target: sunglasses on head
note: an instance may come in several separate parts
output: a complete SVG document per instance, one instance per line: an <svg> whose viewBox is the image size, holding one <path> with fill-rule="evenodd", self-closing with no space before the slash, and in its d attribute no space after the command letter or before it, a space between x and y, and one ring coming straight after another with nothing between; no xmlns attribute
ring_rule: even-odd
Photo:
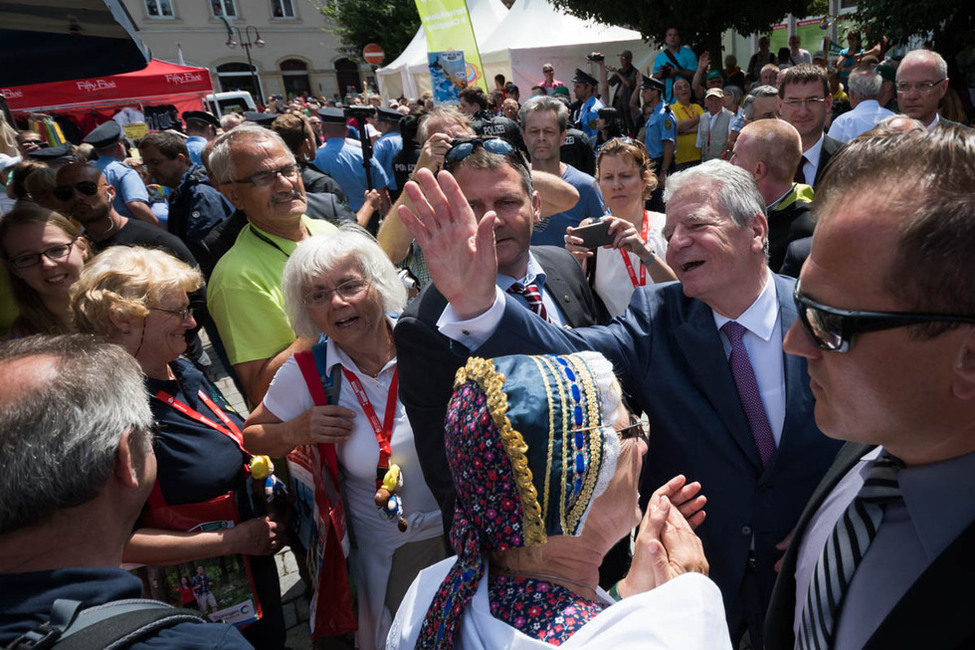
<svg viewBox="0 0 975 650"><path fill-rule="evenodd" d="M58 186L53 189L53 194L59 201L66 201L72 199L74 189L86 196L94 196L98 190L98 184L92 181L83 181L70 185L64 185Z"/></svg>
<svg viewBox="0 0 975 650"><path fill-rule="evenodd" d="M499 137L478 138L456 141L446 153L444 167L448 171L452 171L458 163L469 156L478 148L482 148L491 153L504 156L524 168L528 169L528 164L519 150L507 140Z"/></svg>
<svg viewBox="0 0 975 650"><path fill-rule="evenodd" d="M800 321L820 349L828 351L845 353L849 351L854 334L891 329L913 325L935 322L975 323L975 316L897 312L884 312L849 310L832 307L813 301L801 293L800 285L797 281L794 291L794 298Z"/></svg>

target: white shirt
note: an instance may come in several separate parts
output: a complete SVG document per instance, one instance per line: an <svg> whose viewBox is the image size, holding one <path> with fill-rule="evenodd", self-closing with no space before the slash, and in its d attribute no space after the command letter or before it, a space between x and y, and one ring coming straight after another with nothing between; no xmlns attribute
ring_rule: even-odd
<svg viewBox="0 0 975 650"><path fill-rule="evenodd" d="M821 151L825 135L821 135L817 142L808 149L802 152L806 161L803 165L803 171L806 184L813 185L815 180L820 158Z"/></svg>
<svg viewBox="0 0 975 650"><path fill-rule="evenodd" d="M552 323L561 327L565 326L565 320L559 306L545 285L545 272L530 252L527 272L524 277L518 279L499 273L496 279L496 286L502 294L506 293L508 288L516 282L526 286L533 283L538 287L548 316ZM438 321L437 326L443 331L442 326L450 320L456 320L449 305ZM528 309L527 302L522 298L508 294L510 298L519 302ZM445 335L466 345L462 340L445 333ZM483 343L491 335L489 334L479 341ZM452 318L447 320L448 309ZM496 321L492 331L497 325ZM472 350L472 346L467 346Z"/></svg>
<svg viewBox="0 0 975 650"><path fill-rule="evenodd" d="M828 132L829 137L845 142L849 141L872 128L887 117L894 115L894 113L880 106L876 99L862 100L855 108L838 116L833 122Z"/></svg>
<svg viewBox="0 0 975 650"><path fill-rule="evenodd" d="M757 383L776 446L780 444L784 424L786 405L786 396L784 379L783 336L779 314L779 305L774 281L769 271L765 286L752 305L735 320L745 328L743 341L756 377ZM713 311L714 322L719 332L724 324L731 320ZM722 333L721 338L726 358L730 357L731 344Z"/></svg>

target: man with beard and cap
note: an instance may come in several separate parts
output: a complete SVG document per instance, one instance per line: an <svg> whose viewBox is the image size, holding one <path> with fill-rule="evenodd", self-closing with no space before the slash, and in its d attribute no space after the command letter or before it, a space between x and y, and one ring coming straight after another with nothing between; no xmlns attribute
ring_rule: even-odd
<svg viewBox="0 0 975 650"><path fill-rule="evenodd" d="M223 194L247 219L232 248L220 258L211 277L208 296L208 304L231 362L251 404L258 405L277 369L296 351L310 349L313 340L296 340L284 307L280 286L285 263L299 242L313 235L335 231L335 226L325 221L307 217L305 192L295 157L276 132L254 125L243 124L214 140L208 163L214 179Z"/></svg>
<svg viewBox="0 0 975 650"><path fill-rule="evenodd" d="M176 236L159 227L151 226L141 221L123 216L115 210L113 198L116 190L93 164L76 162L60 168L57 173L53 197L60 202L60 212L80 223L95 252L99 252L112 246L139 246L164 250L192 267L198 266L197 260L185 244ZM203 351L197 332L210 321L206 309L206 291L202 288L189 294L191 304L196 314L197 326L188 332L187 341L189 346L188 357L208 366L209 360Z"/></svg>
<svg viewBox="0 0 975 650"><path fill-rule="evenodd" d="M603 102L595 95L598 81L589 74L577 68L572 79L574 93L579 104L572 115L572 120L586 135L594 143L598 130L596 124L599 109L604 107Z"/></svg>
<svg viewBox="0 0 975 650"><path fill-rule="evenodd" d="M187 111L182 114L185 125L185 131L188 137L185 144L191 161L195 164L202 165L201 153L208 142L214 139L220 126L219 120L210 113L202 111Z"/></svg>
<svg viewBox="0 0 975 650"><path fill-rule="evenodd" d="M102 173L110 185L114 186L113 202L115 210L123 217L133 217L150 224L160 225L158 220L151 210L146 186L137 172L121 162L127 157L122 128L113 120L109 120L92 131L82 140L86 143L91 144L98 157L92 164Z"/></svg>

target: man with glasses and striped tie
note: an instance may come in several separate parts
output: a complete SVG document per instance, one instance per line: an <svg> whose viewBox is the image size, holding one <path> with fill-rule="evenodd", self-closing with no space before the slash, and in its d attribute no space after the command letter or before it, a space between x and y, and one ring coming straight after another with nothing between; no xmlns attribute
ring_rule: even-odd
<svg viewBox="0 0 975 650"><path fill-rule="evenodd" d="M835 158L816 196L817 229L794 296L800 316L784 340L785 351L807 359L817 424L828 437L847 441L800 519L783 563L767 617L766 650L821 649L975 648L975 554L975 326L975 257L975 134L969 129L950 125L927 133L919 131L855 142Z"/></svg>

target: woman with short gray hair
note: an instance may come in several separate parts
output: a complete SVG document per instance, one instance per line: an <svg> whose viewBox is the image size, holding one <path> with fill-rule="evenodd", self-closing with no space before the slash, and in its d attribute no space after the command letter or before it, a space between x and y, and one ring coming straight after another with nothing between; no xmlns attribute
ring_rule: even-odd
<svg viewBox="0 0 975 650"><path fill-rule="evenodd" d="M302 242L288 260L282 279L285 306L298 337L321 337L312 354L315 360L310 380L302 365L308 357L298 353L278 370L263 400L244 425L245 446L252 452L284 457L299 445L334 444L342 480L341 487L351 528L358 543L349 554L349 564L358 593L358 648L381 648L403 596L420 570L446 557L441 514L436 501L425 482L413 441L413 432L397 393L396 351L392 334L393 320L406 303L406 291L391 262L373 238L358 226L346 225L336 233L312 237ZM322 406L313 396L329 378L338 387L336 400Z"/></svg>

